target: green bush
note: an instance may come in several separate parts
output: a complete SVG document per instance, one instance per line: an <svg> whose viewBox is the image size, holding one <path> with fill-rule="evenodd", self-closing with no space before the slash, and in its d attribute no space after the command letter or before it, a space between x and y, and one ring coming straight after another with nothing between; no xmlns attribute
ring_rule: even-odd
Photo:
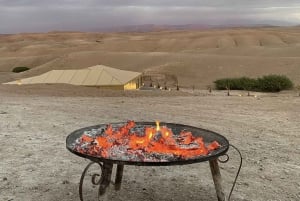
<svg viewBox="0 0 300 201"><path fill-rule="evenodd" d="M278 92L282 90L287 90L293 88L293 84L291 80L285 76L281 75L266 75L268 76L264 76L261 78L255 79L246 77L236 78L229 78L219 79L214 82L216 87L216 89L221 90L229 89L234 90L244 90L253 91L274 92Z"/></svg>
<svg viewBox="0 0 300 201"><path fill-rule="evenodd" d="M234 90L256 90L257 88L258 83L256 79L249 78L245 77L240 77L242 78L230 78L220 79L215 81L216 89L221 90L229 89Z"/></svg>
<svg viewBox="0 0 300 201"><path fill-rule="evenodd" d="M215 81L214 81L216 88L216 89L220 90L224 90L228 88L231 88L232 84L232 79L228 78L223 78L225 79L219 79Z"/></svg>
<svg viewBox="0 0 300 201"><path fill-rule="evenodd" d="M17 73L23 72L28 70L31 68L25 67L15 67L12 71L12 72Z"/></svg>
<svg viewBox="0 0 300 201"><path fill-rule="evenodd" d="M278 92L282 90L287 90L293 88L293 84L291 80L287 77L283 75L270 75L266 76L261 77L263 78L258 78L258 82L259 88L260 91L269 92Z"/></svg>
<svg viewBox="0 0 300 201"><path fill-rule="evenodd" d="M243 78L239 78L239 83L241 87L239 87L243 90L254 91L258 90L259 86L258 85L258 80L256 79L245 77L241 77Z"/></svg>

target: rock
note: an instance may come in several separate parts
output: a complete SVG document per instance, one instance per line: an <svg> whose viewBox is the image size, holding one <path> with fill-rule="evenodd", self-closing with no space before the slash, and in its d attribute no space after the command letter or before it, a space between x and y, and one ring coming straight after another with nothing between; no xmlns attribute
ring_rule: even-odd
<svg viewBox="0 0 300 201"><path fill-rule="evenodd" d="M1 180L6 181L9 179L7 177L2 177L4 178Z"/></svg>
<svg viewBox="0 0 300 201"><path fill-rule="evenodd" d="M268 176L261 175L260 178L265 180L272 181L272 180L273 179Z"/></svg>
<svg viewBox="0 0 300 201"><path fill-rule="evenodd" d="M68 184L71 183L67 180L64 180L63 179L62 184Z"/></svg>
<svg viewBox="0 0 300 201"><path fill-rule="evenodd" d="M247 182L241 182L237 183L248 187L249 185L249 183Z"/></svg>
<svg viewBox="0 0 300 201"><path fill-rule="evenodd" d="M253 162L256 164L260 164L262 162L259 160Z"/></svg>
<svg viewBox="0 0 300 201"><path fill-rule="evenodd" d="M280 179L285 179L286 177L282 175L281 174Z"/></svg>

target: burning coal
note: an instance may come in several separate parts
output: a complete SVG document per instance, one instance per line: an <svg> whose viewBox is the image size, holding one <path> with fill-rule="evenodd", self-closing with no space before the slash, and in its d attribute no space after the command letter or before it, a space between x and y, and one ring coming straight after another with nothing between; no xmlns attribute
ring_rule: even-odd
<svg viewBox="0 0 300 201"><path fill-rule="evenodd" d="M190 131L182 130L179 134L175 135L170 128L164 126L160 126L158 121L156 127L150 126L137 126L134 121L128 121L127 124L116 127L109 125L96 129L89 130L84 132L81 137L77 139L74 145L74 150L80 153L103 158L115 160L138 161L146 162L149 161L153 162L172 161L179 159L191 159L207 155L212 151L219 148L220 144L216 141L206 144L201 137L195 137Z"/></svg>

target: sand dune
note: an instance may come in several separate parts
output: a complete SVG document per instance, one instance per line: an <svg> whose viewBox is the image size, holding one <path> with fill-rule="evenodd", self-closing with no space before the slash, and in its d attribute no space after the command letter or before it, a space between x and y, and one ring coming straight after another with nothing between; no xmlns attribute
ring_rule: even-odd
<svg viewBox="0 0 300 201"><path fill-rule="evenodd" d="M283 28L245 28L191 31L166 31L143 33L61 33L33 34L21 34L0 36L0 82L8 81L14 79L36 75L55 69L74 69L83 68L98 64L102 64L126 70L131 70L143 72L155 68L157 73L177 75L180 86L204 88L208 85L212 85L215 79L224 77L249 76L255 77L267 74L283 74L289 76L296 84L300 84L300 27ZM15 66L27 66L32 68L30 71L18 74L10 73Z"/></svg>

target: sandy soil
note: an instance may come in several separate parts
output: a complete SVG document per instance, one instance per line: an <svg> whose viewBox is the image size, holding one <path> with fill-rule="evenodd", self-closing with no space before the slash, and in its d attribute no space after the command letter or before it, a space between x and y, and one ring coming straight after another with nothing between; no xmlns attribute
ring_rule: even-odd
<svg viewBox="0 0 300 201"><path fill-rule="evenodd" d="M271 74L282 74L288 76L296 85L300 85L300 27L270 27L268 28L246 28L172 31L163 31L139 33L57 33L0 35L0 83L7 82L44 73L54 69L79 69L101 64L120 69L156 74L177 76L180 86L190 87L194 86L199 89L206 89L208 85L212 85L215 80L220 78L245 76L256 77ZM12 69L18 66L28 66L31 70L21 73L12 73ZM162 80L160 85L165 84Z"/></svg>
<svg viewBox="0 0 300 201"><path fill-rule="evenodd" d="M244 158L244 164L231 200L244 201L293 201L300 200L300 150L299 145L300 115L299 111L300 99L292 92L280 94L256 94L257 97L238 96L236 91L234 96L227 97L224 92L214 92L210 95L204 92L198 92L188 96L141 96L137 95L126 97L121 96L109 97L51 96L51 93L45 94L19 94L6 90L0 89L0 196L0 200L7 201L64 201L79 200L78 189L80 175L89 161L70 153L65 146L65 139L71 132L79 128L102 123L125 121L131 119L138 121L152 121L158 119L162 121L187 124L212 130L220 133L227 137L229 141L240 149ZM125 166L122 189L118 192L109 191L103 200L148 200L176 201L191 200L203 200L207 201L216 200L215 191L207 162L190 165L162 167L147 167ZM229 153L231 160L226 164L221 165L224 186L227 195L239 162L236 152L230 149ZM96 191L87 182L85 191L91 192L88 200L95 200Z"/></svg>

